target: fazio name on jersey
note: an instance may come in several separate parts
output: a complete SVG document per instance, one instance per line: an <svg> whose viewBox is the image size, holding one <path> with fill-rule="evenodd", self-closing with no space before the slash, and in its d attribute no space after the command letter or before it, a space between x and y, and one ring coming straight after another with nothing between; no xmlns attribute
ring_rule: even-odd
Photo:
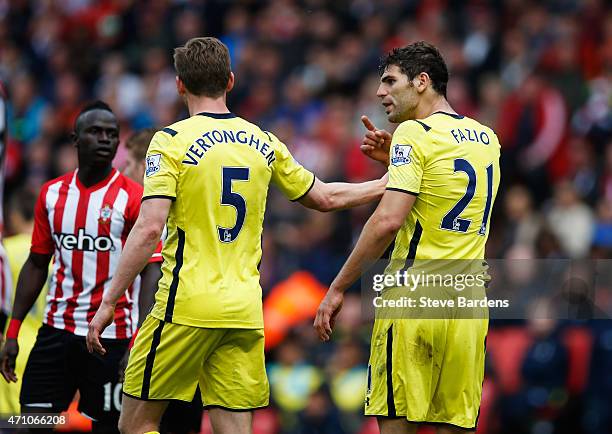
<svg viewBox="0 0 612 434"><path fill-rule="evenodd" d="M462 129L451 129L450 132L458 144L462 142L469 141L480 143L482 143L485 145L489 145L490 139L486 132L482 131L472 130L466 128Z"/></svg>
<svg viewBox="0 0 612 434"><path fill-rule="evenodd" d="M53 236L55 243L58 249L63 248L69 250L95 251L104 252L114 250L114 245L112 239L107 236L102 236L94 237L85 233L85 229L81 228L78 231L77 235L70 233L54 233Z"/></svg>

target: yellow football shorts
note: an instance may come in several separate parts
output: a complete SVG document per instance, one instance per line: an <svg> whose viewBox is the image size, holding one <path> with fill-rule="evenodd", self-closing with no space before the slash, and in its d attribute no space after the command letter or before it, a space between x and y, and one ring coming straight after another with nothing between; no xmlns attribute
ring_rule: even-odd
<svg viewBox="0 0 612 434"><path fill-rule="evenodd" d="M137 399L150 400L178 400L191 402L199 384L204 407L219 407L235 410L248 410L267 406L269 399L269 386L265 369L264 350L264 329L226 329L200 328L164 322L149 315L142 325L130 354L123 387L123 391L126 395Z"/></svg>
<svg viewBox="0 0 612 434"><path fill-rule="evenodd" d="M488 319L480 319L377 319L374 324L368 373L365 409L365 414L371 416L404 417L410 422L421 423L443 423L474 430L477 423L481 399L485 356L485 342L488 326Z"/></svg>

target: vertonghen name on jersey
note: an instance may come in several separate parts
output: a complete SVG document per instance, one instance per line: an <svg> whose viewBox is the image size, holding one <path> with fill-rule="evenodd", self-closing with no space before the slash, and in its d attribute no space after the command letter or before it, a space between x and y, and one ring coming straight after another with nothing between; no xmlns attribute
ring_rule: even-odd
<svg viewBox="0 0 612 434"><path fill-rule="evenodd" d="M58 249L79 250L90 252L96 251L101 252L112 251L115 249L114 244L111 238L107 236L92 236L86 233L84 229L80 228L77 233L77 235L70 233L53 233L53 238Z"/></svg>
<svg viewBox="0 0 612 434"><path fill-rule="evenodd" d="M187 150L183 164L192 165L197 165L201 159L205 156L206 152L214 146L223 143L237 143L247 145L258 150L267 161L268 166L272 164L275 160L275 156L274 151L271 146L261 138L252 133L248 133L243 130L238 131L228 130L213 130L205 133L194 141Z"/></svg>

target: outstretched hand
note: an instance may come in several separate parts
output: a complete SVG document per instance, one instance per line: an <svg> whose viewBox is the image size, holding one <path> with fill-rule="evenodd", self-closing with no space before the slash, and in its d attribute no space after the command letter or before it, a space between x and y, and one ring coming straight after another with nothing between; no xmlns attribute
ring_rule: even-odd
<svg viewBox="0 0 612 434"><path fill-rule="evenodd" d="M334 290L335 289L330 288L319 306L313 326L315 329L321 341L325 342L331 338L332 330L335 324L335 320L342 307L344 295L343 292Z"/></svg>
<svg viewBox="0 0 612 434"><path fill-rule="evenodd" d="M114 316L115 306L107 303L103 301L97 311L93 319L89 324L88 335L87 333L86 342L87 348L90 353L96 352L101 355L103 355L107 352L101 343L100 338L104 330L112 323Z"/></svg>
<svg viewBox="0 0 612 434"><path fill-rule="evenodd" d="M392 135L386 131L377 129L367 116L364 115L360 117L363 124L367 130L364 136L360 149L365 155L372 159L380 162L386 166L389 164L389 152L391 144Z"/></svg>
<svg viewBox="0 0 612 434"><path fill-rule="evenodd" d="M7 338L3 346L2 351L0 355L0 372L2 376L8 383L13 382L17 382L17 377L15 372L16 360L19 352L19 348L18 344L17 339Z"/></svg>

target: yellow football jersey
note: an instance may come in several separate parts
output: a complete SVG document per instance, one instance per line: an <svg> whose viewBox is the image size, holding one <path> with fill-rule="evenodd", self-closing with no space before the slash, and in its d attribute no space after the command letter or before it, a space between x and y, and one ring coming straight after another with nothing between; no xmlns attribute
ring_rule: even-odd
<svg viewBox="0 0 612 434"><path fill-rule="evenodd" d="M400 191L418 196L411 211L396 237L392 256L393 264L401 264L416 260L445 259L483 259L492 207L496 196L500 179L499 159L500 155L500 145L497 137L491 129L468 117L442 112L437 112L422 120L412 120L401 123L393 135L390 156L388 189Z"/></svg>
<svg viewBox="0 0 612 434"><path fill-rule="evenodd" d="M158 197L167 197L173 200L167 223L168 235L163 250L163 275L160 281L152 314L155 318L174 323L207 328L263 328L262 299L258 267L262 255L261 244L262 228L269 183L274 183L289 200L297 200L308 192L314 183L315 176L294 160L286 146L273 135L233 114L200 113L170 126L156 133L147 152L143 199Z"/></svg>
<svg viewBox="0 0 612 434"><path fill-rule="evenodd" d="M8 383L0 380L0 414L16 414L20 412L19 393L21 388L23 375L28 358L36 340L37 332L41 325L46 304L47 284L45 284L38 298L26 316L21 327L18 340L20 350L17 358L15 370L18 379L16 383ZM15 294L16 285L20 270L30 254L31 240L31 234L25 233L4 238L3 243L10 266L13 285L12 294Z"/></svg>

